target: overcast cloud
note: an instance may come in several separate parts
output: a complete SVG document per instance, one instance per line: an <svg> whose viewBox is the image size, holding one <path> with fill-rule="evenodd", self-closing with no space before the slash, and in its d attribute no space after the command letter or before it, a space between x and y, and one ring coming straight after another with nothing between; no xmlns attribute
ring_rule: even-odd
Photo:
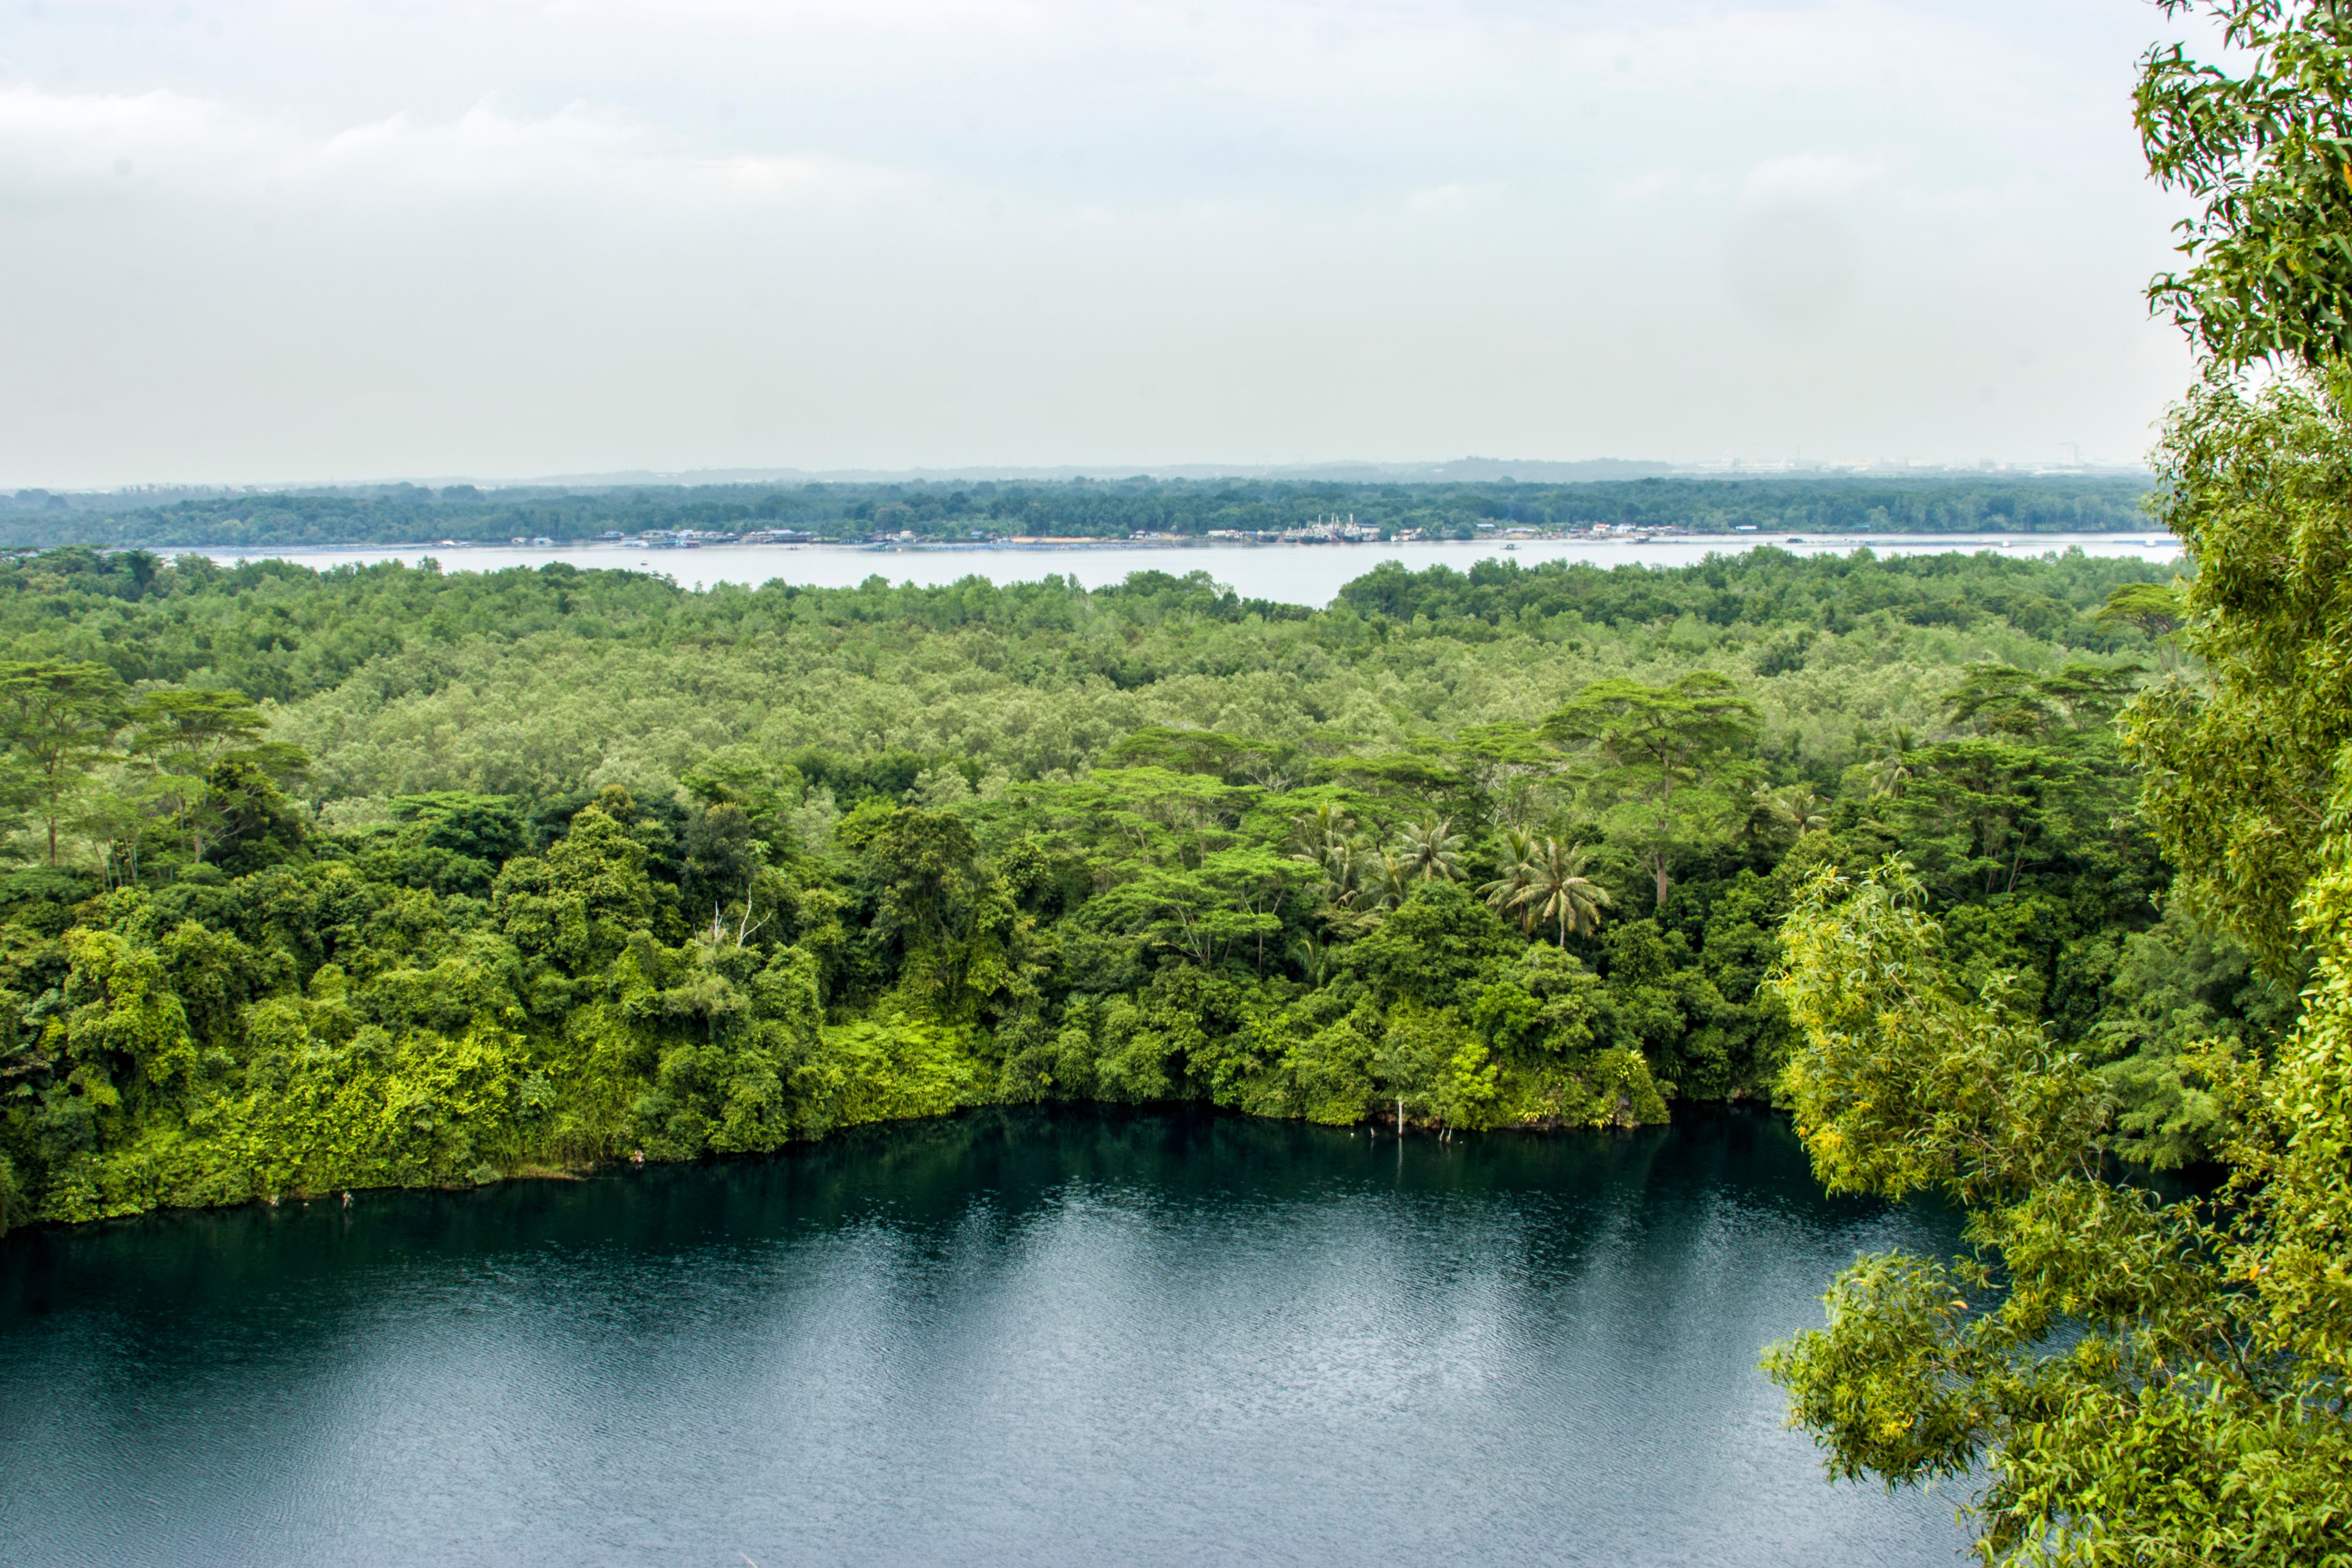
<svg viewBox="0 0 2352 1568"><path fill-rule="evenodd" d="M788 465L810 468L1586 457L2056 460L2137 458L2188 369L2177 335L2140 302L2179 204L2144 184L2127 104L2136 55L2165 24L2137 0L1537 3L930 0L755 5L731 1L0 5L0 484L229 482Z"/></svg>

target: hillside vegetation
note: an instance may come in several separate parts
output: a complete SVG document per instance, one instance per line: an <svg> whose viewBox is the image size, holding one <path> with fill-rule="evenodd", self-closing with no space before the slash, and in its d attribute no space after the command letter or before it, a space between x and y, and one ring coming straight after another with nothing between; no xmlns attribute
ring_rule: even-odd
<svg viewBox="0 0 2352 1568"><path fill-rule="evenodd" d="M1375 570L1319 613L1245 600L1203 578L1147 574L1092 594L1072 584L684 591L657 577L556 567L473 575L385 566L332 572L64 550L0 567L15 870L0 881L0 1184L8 1217L64 1220L369 1184L462 1183L614 1158L682 1159L772 1149L847 1124L992 1101L1202 1100L1261 1115L1477 1128L1654 1122L1682 1099L1769 1095L1790 1038L1786 1009L1762 984L1811 870L1905 854L1931 888L1969 973L2014 972L2021 1004L2102 1065L2145 1162L2196 1158L2214 1127L2173 1060L2190 1036L2272 1029L2280 1002L2234 944L2158 912L2168 874L2139 821L2112 715L2165 657L2133 595L2168 604L2168 570L2117 559L1742 555L1687 569Z"/></svg>

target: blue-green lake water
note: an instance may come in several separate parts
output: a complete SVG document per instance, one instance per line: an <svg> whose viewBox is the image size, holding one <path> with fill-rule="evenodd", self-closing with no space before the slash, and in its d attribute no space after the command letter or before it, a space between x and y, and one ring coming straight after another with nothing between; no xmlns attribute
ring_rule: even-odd
<svg viewBox="0 0 2352 1568"><path fill-rule="evenodd" d="M1196 1112L986 1111L857 1133L772 1159L440 1193L361 1193L356 1202L171 1215L0 1240L0 1563L608 1563L1548 1562L1605 1564L1901 1564L1956 1563L1955 1498L1831 1485L1755 1364L1768 1342L1821 1321L1819 1292L1857 1250L1950 1244L1947 1216L1823 1197L1785 1124L1766 1113L1696 1110L1648 1132L1395 1139Z"/></svg>

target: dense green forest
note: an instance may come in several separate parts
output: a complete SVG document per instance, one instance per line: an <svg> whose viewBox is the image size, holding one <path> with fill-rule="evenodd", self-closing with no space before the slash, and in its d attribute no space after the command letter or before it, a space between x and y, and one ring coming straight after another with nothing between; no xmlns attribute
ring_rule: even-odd
<svg viewBox="0 0 2352 1568"><path fill-rule="evenodd" d="M1458 1130L1638 1125L1699 1098L1770 1096L1832 1192L1940 1199L1966 1216L1959 1255L1864 1257L1831 1285L1824 1326L1772 1348L1764 1363L1838 1478L1964 1487L1986 1563L2200 1568L2352 1564L2352 11L2316 0L2184 0L2226 43L2220 68L2166 45L2142 57L2135 122L2157 180L2201 205L2148 297L2188 333L2200 366L2157 451L2156 519L2187 547L2181 574L2124 560L1739 556L1686 569L1379 570L1313 613L1244 600L1200 575L1076 584L688 592L627 573L295 569L67 548L0 565L0 705L13 866L0 883L0 1219L64 1221L364 1184L470 1183L599 1161L723 1155L984 1101L1197 1100L1258 1115Z"/></svg>
<svg viewBox="0 0 2352 1568"><path fill-rule="evenodd" d="M1160 479L657 486L573 492L553 489L394 486L157 500L135 496L65 496L28 490L0 503L0 548L47 548L70 544L212 549L511 539L593 540L606 532L786 531L844 542L906 532L938 542L985 536L1125 537L1139 531L1200 537L1213 531L1278 531L1348 516L1365 527L1465 540L1489 527L1675 526L1699 531L2057 531L2147 528L2144 479L1988 477L1713 479L1671 478L1563 483Z"/></svg>
<svg viewBox="0 0 2352 1568"><path fill-rule="evenodd" d="M765 1151L846 1124L992 1101L1202 1100L1262 1115L1463 1129L1654 1122L1678 1100L1768 1095L1790 1039L1786 1008L1761 986L1811 870L1905 854L1935 892L1969 973L2015 973L2021 1004L2103 1065L2141 1160L2172 1164L2205 1151L2210 1108L2182 1089L2175 1053L2217 1029L2263 1037L2282 1005L2238 946L2158 911L2168 874L2137 817L2112 716L2161 662L2169 568L2080 555L1800 558L1769 549L1687 568L1379 569L1319 613L1244 600L1202 577L1146 574L1091 594L1072 584L690 591L622 572L239 566L76 549L0 565L1 698L16 868L0 880L0 1166L10 1218L65 1220L370 1184L463 1183L590 1162Z"/></svg>

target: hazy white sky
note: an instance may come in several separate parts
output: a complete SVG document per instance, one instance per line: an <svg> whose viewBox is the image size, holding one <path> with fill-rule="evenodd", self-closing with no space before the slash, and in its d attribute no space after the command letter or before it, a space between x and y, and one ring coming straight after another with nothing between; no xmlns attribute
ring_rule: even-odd
<svg viewBox="0 0 2352 1568"><path fill-rule="evenodd" d="M2128 114L2135 56L2165 25L2141 0L552 0L0 3L0 485L257 481L789 465L807 468L1585 457L1981 459L2136 458L2188 370L2178 337L2140 302L2179 204L2145 185Z"/></svg>

